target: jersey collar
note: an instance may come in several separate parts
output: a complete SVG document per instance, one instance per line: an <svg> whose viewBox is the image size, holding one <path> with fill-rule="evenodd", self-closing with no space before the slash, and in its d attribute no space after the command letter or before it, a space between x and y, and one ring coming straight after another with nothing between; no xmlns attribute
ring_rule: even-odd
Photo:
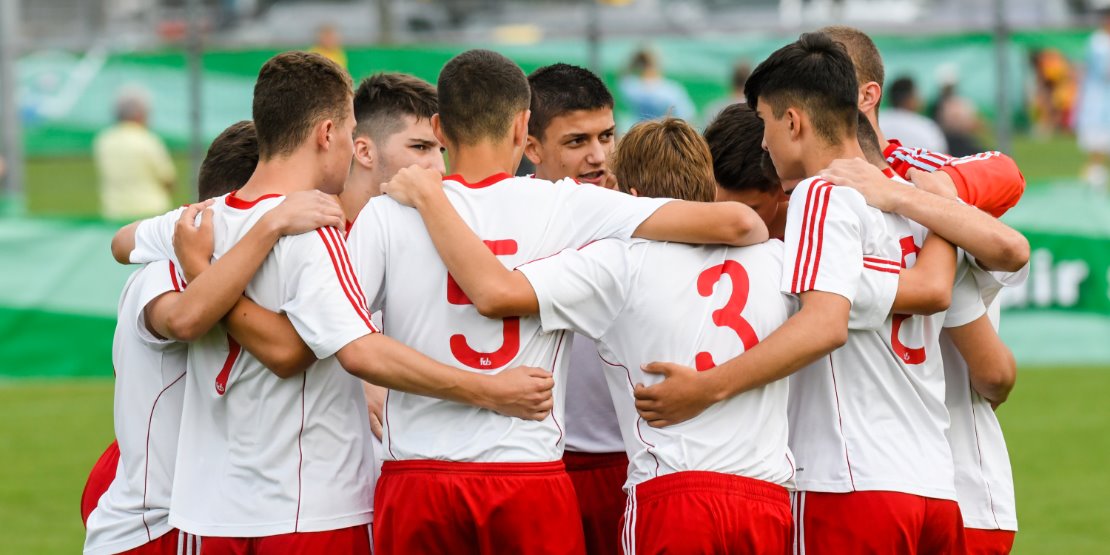
<svg viewBox="0 0 1110 555"><path fill-rule="evenodd" d="M509 178L513 177L506 172L500 172L473 183L471 183L464 180L462 176L458 174L454 174L444 177L444 181L454 181L460 183L465 186L472 189L479 189L487 187Z"/></svg>

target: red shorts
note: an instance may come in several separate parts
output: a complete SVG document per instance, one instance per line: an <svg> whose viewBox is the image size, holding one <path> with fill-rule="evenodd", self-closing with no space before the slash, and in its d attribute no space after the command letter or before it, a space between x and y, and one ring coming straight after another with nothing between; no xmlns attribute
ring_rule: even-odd
<svg viewBox="0 0 1110 555"><path fill-rule="evenodd" d="M798 492L794 496L794 505L797 551L810 555L871 553L878 554L918 555L963 553L965 548L964 529L957 501L931 498L898 492L880 491L857 491L848 493Z"/></svg>
<svg viewBox="0 0 1110 555"><path fill-rule="evenodd" d="M174 529L172 529L165 534L147 543L119 554L120 555L199 555L201 551L201 542L199 537Z"/></svg>
<svg viewBox="0 0 1110 555"><path fill-rule="evenodd" d="M1011 552L1014 542L1016 533L1014 531L965 528L964 532L966 543L966 555L1007 555Z"/></svg>
<svg viewBox="0 0 1110 555"><path fill-rule="evenodd" d="M96 507L100 498L107 490L115 478L120 455L118 444L114 439L94 465L90 473L83 491L80 506L83 526L87 523L89 516Z"/></svg>
<svg viewBox="0 0 1110 555"><path fill-rule="evenodd" d="M312 554L345 555L371 555L371 532L370 525L365 524L342 529L316 532L301 532L254 538L206 537L201 538L199 555L289 555Z"/></svg>
<svg viewBox="0 0 1110 555"><path fill-rule="evenodd" d="M626 505L627 496L622 489L627 478L629 462L626 453L583 453L566 451L563 458L567 472L574 487L581 513L586 545L586 552L590 555L618 555L620 548L620 520Z"/></svg>
<svg viewBox="0 0 1110 555"><path fill-rule="evenodd" d="M788 554L791 546L792 526L789 494L784 487L759 480L714 472L684 471L649 480L633 487L629 493L626 511L622 519L622 550L625 555L658 554Z"/></svg>
<svg viewBox="0 0 1110 555"><path fill-rule="evenodd" d="M406 555L419 553L552 555L585 554L581 522L573 487L561 461L545 463L469 463L423 460L385 461L375 492L375 555Z"/></svg>

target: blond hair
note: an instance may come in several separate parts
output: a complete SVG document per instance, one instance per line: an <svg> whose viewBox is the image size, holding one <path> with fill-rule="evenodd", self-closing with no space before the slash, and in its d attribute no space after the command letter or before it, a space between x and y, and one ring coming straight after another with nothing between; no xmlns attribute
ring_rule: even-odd
<svg viewBox="0 0 1110 555"><path fill-rule="evenodd" d="M634 126L620 142L615 153L612 166L620 188L627 193L633 188L640 196L660 198L672 198L693 201L711 202L715 199L716 189L710 150L703 137L685 121L675 118L666 118L661 120L643 122Z"/></svg>

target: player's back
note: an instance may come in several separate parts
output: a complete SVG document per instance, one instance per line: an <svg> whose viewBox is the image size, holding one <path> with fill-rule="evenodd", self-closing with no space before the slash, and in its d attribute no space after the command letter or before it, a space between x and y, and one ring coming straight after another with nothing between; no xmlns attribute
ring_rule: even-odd
<svg viewBox="0 0 1110 555"><path fill-rule="evenodd" d="M245 294L264 308L285 313L320 359L297 377L279 378L217 327L189 347L189 375L171 519L176 526L196 534L247 537L338 529L370 522L373 456L370 450L368 414L359 381L344 371L332 354L353 338L345 317L324 318L323 310L353 310L369 322L364 303L352 299L347 306L330 306L326 301L336 275L350 274L339 231L329 228L280 239L246 288ZM264 214L282 201L279 195L267 195L250 203L230 194L215 202L215 258L227 253ZM345 295L359 295L354 279L340 279ZM322 278L323 272L333 273L331 282Z"/></svg>
<svg viewBox="0 0 1110 555"><path fill-rule="evenodd" d="M555 372L555 406L550 417L540 423L512 418L474 407L395 391L388 393L385 410L385 449L388 459L432 459L467 462L542 462L560 459L563 447L563 404L569 335L565 333L544 333L536 317L493 320L482 317L447 273L417 212L383 196L371 200L352 228L348 240L356 269L374 308L382 307L385 333L441 362L474 372L494 372L521 365L546 368ZM630 237L635 228L666 200L640 199L594 187L579 186L568 180L557 183L499 174L470 185L453 176L443 180L448 198L463 219L508 268L610 236Z"/></svg>
<svg viewBox="0 0 1110 555"><path fill-rule="evenodd" d="M735 248L638 241L629 249L631 271L626 305L599 341L602 356L612 364L605 372L622 424L622 431L631 462L628 486L674 472L696 470L733 474L788 486L795 470L787 444L787 380L780 380L715 404L693 420L662 428L651 428L637 415L632 389L635 383L649 385L662 381L662 376L643 373L640 366L655 361L671 361L707 369L743 353L783 324L793 309L794 302L778 291L782 268L782 242L773 241L749 247Z"/></svg>
<svg viewBox="0 0 1110 555"><path fill-rule="evenodd" d="M113 340L114 396L114 428L120 451L120 458L115 477L88 520L85 553L96 555L125 551L147 543L168 532L171 528L168 522L171 488L181 420L187 353L186 344L157 337L146 328L144 312L146 305L164 293L183 290L184 282L173 263L167 260L148 264L135 271L125 284L118 307L118 320Z"/></svg>

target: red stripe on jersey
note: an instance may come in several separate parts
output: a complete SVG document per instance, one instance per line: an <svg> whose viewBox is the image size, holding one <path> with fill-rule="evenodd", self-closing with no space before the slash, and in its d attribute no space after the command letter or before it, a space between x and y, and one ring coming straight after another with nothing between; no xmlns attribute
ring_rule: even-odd
<svg viewBox="0 0 1110 555"><path fill-rule="evenodd" d="M148 420L148 426L145 445L144 464L143 506L144 507L150 507L147 503L148 492L149 474L150 442L153 418L156 409L162 395L185 377L186 373L182 372L178 377L158 393L151 408ZM143 512L142 519L147 536L149 542L155 540L152 536L146 519L147 513ZM174 263L170 262L171 266Z"/></svg>
<svg viewBox="0 0 1110 555"><path fill-rule="evenodd" d="M444 181L452 181L457 182L471 189L478 189L490 186L504 180L513 177L509 174L504 172L500 172L485 178L477 182L473 183L467 182L460 174L454 174L444 177Z"/></svg>
<svg viewBox="0 0 1110 555"><path fill-rule="evenodd" d="M798 287L799 275L802 268L801 262L807 237L808 219L807 215L810 211L812 199L818 182L814 181L809 189L803 211L803 217L801 230L799 236L799 242L791 288L791 292L798 293Z"/></svg>
<svg viewBox="0 0 1110 555"><path fill-rule="evenodd" d="M887 259L880 259L882 258L863 256L863 263L869 263L877 265L888 265L900 268L901 266L900 262Z"/></svg>
<svg viewBox="0 0 1110 555"><path fill-rule="evenodd" d="M172 261L168 261L169 265L169 271L174 289L178 292L182 291L183 288L179 282L176 267Z"/></svg>
<svg viewBox="0 0 1110 555"><path fill-rule="evenodd" d="M369 314L367 310L368 304L363 291L351 264L345 242L342 238L340 233L337 229L329 227L325 231L330 234L340 256L341 265L361 307ZM375 332L379 331L371 324L371 329Z"/></svg>
<svg viewBox="0 0 1110 555"><path fill-rule="evenodd" d="M228 334L227 338L229 349L229 353L221 370L215 380L215 388L218 395L223 396L227 390L230 373L237 359L241 352L241 346Z"/></svg>
<svg viewBox="0 0 1110 555"><path fill-rule="evenodd" d="M892 178L896 176L896 172L892 169L894 168L887 167L882 169L882 173L888 178Z"/></svg>
<svg viewBox="0 0 1110 555"><path fill-rule="evenodd" d="M244 210L252 208L260 202L267 199L280 197L284 195L274 193L272 194L265 194L251 201L244 200L235 195L237 194L238 190L228 194L225 198L225 204L231 208Z"/></svg>
<svg viewBox="0 0 1110 555"><path fill-rule="evenodd" d="M832 189L832 185L828 185L823 188L822 206L820 220L817 229L817 236L816 253L812 270L812 274L808 288L810 290L814 289L822 254L823 240L823 228L825 221Z"/></svg>
<svg viewBox="0 0 1110 555"><path fill-rule="evenodd" d="M890 268L886 267L874 266L864 263L863 268L871 270L895 274L900 274L900 270L897 268Z"/></svg>
<svg viewBox="0 0 1110 555"><path fill-rule="evenodd" d="M356 298L352 293L340 267L336 254L328 238L328 234L322 228L316 230L323 242L331 260L337 277L344 292L352 306L358 315L370 329L376 331L368 314L360 307Z"/></svg>

